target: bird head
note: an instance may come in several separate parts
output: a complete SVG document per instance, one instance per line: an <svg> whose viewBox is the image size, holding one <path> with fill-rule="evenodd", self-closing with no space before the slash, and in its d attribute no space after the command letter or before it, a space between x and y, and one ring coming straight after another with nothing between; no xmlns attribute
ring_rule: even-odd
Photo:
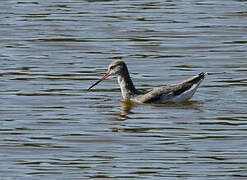
<svg viewBox="0 0 247 180"><path fill-rule="evenodd" d="M89 91L92 87L93 87L97 85L99 83L104 80L111 75L120 75L124 70L124 68L125 70L127 66L126 65L124 62L125 61L119 60L117 60L113 62L108 66L108 71L105 76L98 80L98 81L88 88Z"/></svg>

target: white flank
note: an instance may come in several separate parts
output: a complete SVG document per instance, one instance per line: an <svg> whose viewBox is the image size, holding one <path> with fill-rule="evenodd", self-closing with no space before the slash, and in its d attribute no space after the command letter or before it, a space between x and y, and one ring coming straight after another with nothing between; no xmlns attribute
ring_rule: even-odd
<svg viewBox="0 0 247 180"><path fill-rule="evenodd" d="M202 81L202 80L200 81L196 84L195 84L189 89L181 94L177 96L174 96L171 100L171 101L176 102L181 102L189 100L194 94Z"/></svg>

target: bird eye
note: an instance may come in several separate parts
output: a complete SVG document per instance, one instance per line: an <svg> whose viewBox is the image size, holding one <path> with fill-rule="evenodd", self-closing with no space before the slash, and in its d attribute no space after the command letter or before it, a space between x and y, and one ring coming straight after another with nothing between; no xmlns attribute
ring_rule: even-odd
<svg viewBox="0 0 247 180"><path fill-rule="evenodd" d="M116 66L111 66L110 69L111 70Z"/></svg>

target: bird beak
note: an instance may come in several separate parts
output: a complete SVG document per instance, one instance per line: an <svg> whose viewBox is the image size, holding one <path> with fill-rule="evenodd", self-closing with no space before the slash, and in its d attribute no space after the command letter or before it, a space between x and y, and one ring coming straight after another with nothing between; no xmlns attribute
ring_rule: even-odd
<svg viewBox="0 0 247 180"><path fill-rule="evenodd" d="M112 74L109 72L105 75L105 76L92 85L87 89L89 90L93 87L97 85L99 83L104 80L109 76Z"/></svg>

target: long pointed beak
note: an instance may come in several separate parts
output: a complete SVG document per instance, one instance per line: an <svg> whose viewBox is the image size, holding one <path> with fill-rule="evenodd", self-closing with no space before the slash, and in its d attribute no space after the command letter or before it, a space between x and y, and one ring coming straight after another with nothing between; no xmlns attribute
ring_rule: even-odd
<svg viewBox="0 0 247 180"><path fill-rule="evenodd" d="M93 87L97 85L99 83L104 80L109 76L112 74L109 72L105 75L105 76L92 85L87 89L89 90Z"/></svg>

